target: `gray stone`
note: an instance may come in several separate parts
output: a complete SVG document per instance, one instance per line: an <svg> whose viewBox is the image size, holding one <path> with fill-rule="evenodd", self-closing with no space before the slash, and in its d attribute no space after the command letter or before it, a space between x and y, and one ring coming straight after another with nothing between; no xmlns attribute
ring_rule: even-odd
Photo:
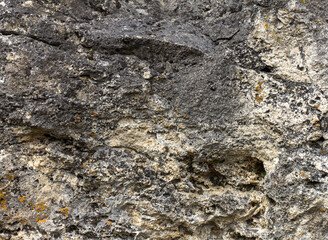
<svg viewBox="0 0 328 240"><path fill-rule="evenodd" d="M0 172L0 239L200 239L235 239L328 239L328 210L327 191L328 184L327 143L328 125L327 40L328 7L320 1L293 0L289 1L253 0L234 1L194 0L95 0L30 0L26 1L0 0Z"/></svg>

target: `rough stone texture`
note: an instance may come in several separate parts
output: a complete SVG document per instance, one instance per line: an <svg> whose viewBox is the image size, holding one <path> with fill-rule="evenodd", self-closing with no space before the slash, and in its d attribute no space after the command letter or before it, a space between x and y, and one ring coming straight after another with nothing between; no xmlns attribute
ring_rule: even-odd
<svg viewBox="0 0 328 240"><path fill-rule="evenodd" d="M200 239L246 240L283 239L328 239L328 99L328 46L328 6L321 0L34 0L0 0L0 222L0 239Z"/></svg>

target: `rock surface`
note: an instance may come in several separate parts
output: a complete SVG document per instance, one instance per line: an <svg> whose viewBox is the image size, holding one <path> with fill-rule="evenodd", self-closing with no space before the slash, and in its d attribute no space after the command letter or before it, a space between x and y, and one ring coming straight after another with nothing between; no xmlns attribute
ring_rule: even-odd
<svg viewBox="0 0 328 240"><path fill-rule="evenodd" d="M328 73L328 6L320 0L123 0L0 0L0 199L0 239L193 239L253 240L292 239L328 239Z"/></svg>

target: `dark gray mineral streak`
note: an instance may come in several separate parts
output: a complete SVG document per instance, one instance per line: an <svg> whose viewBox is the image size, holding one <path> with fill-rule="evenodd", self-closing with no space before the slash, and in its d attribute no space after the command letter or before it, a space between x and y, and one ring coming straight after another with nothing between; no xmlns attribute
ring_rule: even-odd
<svg viewBox="0 0 328 240"><path fill-rule="evenodd" d="M328 28L328 6L321 0L76 0L0 0L0 240L90 239L139 240L145 239L228 240L320 240L328 239L328 63L327 50Z"/></svg>

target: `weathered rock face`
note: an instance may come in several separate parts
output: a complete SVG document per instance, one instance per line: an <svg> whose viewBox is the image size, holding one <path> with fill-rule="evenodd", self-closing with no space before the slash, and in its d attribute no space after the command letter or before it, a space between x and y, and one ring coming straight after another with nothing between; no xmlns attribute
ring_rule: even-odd
<svg viewBox="0 0 328 240"><path fill-rule="evenodd" d="M0 170L0 239L264 239L328 239L328 110L327 5L320 0L245 0L241 1L227 0L37 0L30 1L0 0Z"/></svg>

